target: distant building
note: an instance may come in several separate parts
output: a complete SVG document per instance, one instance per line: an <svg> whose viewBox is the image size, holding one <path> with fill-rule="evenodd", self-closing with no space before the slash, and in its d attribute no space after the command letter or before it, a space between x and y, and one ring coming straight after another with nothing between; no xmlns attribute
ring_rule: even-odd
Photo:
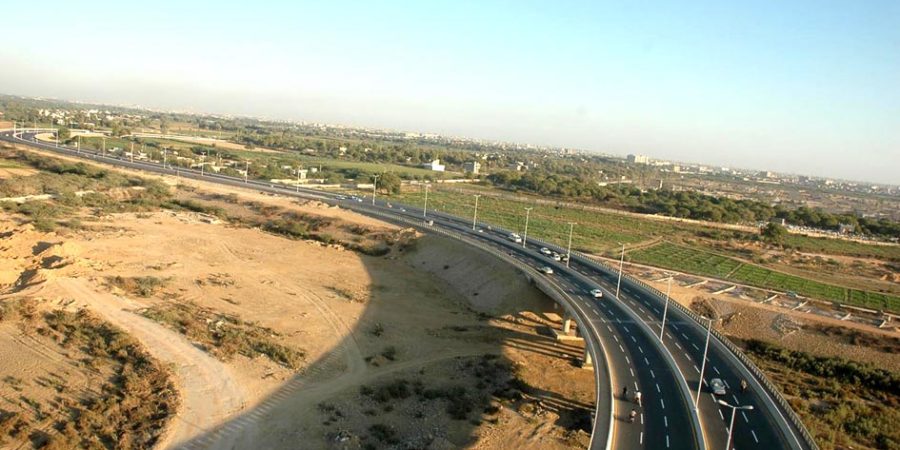
<svg viewBox="0 0 900 450"><path fill-rule="evenodd" d="M850 234L854 232L855 230L855 226L851 224L846 224L843 223L839 224L839 233L844 234Z"/></svg>
<svg viewBox="0 0 900 450"><path fill-rule="evenodd" d="M644 155L640 155L630 154L628 155L627 156L627 161L632 164L648 164L649 162L649 158Z"/></svg>
<svg viewBox="0 0 900 450"><path fill-rule="evenodd" d="M761 178L774 178L775 176L776 175L772 172L768 171L762 171L758 173L758 176Z"/></svg>
<svg viewBox="0 0 900 450"><path fill-rule="evenodd" d="M519 161L518 161L511 163L508 165L508 169L514 171L521 171L525 169L526 167L524 163Z"/></svg>
<svg viewBox="0 0 900 450"><path fill-rule="evenodd" d="M440 160L439 159L435 159L429 163L426 163L421 166L427 170L443 172L445 169L445 165L440 164Z"/></svg>
<svg viewBox="0 0 900 450"><path fill-rule="evenodd" d="M479 162L475 161L470 161L472 162L465 162L463 168L464 166L464 171L467 173L472 173L470 174L476 175L479 173L481 165Z"/></svg>

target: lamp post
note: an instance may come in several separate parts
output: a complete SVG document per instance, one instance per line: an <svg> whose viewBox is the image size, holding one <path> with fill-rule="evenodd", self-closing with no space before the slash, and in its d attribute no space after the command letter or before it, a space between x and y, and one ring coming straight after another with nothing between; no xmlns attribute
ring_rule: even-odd
<svg viewBox="0 0 900 450"><path fill-rule="evenodd" d="M616 298L620 297L619 296L622 277L624 262L625 245L623 242L622 248L618 278L616 288Z"/></svg>
<svg viewBox="0 0 900 450"><path fill-rule="evenodd" d="M708 319L706 340L705 343L703 356L701 364L700 377L698 384L697 392L695 400L695 409L699 407L699 400L702 389L703 382L708 349L710 340L712 319Z"/></svg>
<svg viewBox="0 0 900 450"><path fill-rule="evenodd" d="M479 194L474 194L475 200L474 210L473 217L473 223L472 228L473 232L476 229L477 217L478 200L481 195Z"/></svg>
<svg viewBox="0 0 900 450"><path fill-rule="evenodd" d="M249 170L250 162L248 161L246 162L245 179L245 183L248 183Z"/></svg>
<svg viewBox="0 0 900 450"><path fill-rule="evenodd" d="M426 185L424 186L425 190L425 194L423 212L423 218L426 218L427 216L428 195L428 194L430 186L431 185Z"/></svg>
<svg viewBox="0 0 900 450"><path fill-rule="evenodd" d="M526 212L526 215L524 231L522 242L523 244L523 248L527 247L526 246L527 238L527 234L529 221L530 211L534 208L532 207L527 207L525 208Z"/></svg>
<svg viewBox="0 0 900 450"><path fill-rule="evenodd" d="M380 175L373 175L374 180L373 185L373 190L372 203L373 207L375 205L375 201L377 184L377 180L379 176Z"/></svg>
<svg viewBox="0 0 900 450"><path fill-rule="evenodd" d="M571 258L571 249L573 232L574 224L576 223L570 222L569 221L570 228L568 242L566 258L566 265L567 269L569 266L569 262Z"/></svg>
<svg viewBox="0 0 900 450"><path fill-rule="evenodd" d="M659 338L662 343L663 340L664 330L667 314L668 306L670 298L671 285L672 277L670 277L668 281L665 304L664 308L661 325L660 336Z"/></svg>
<svg viewBox="0 0 900 450"><path fill-rule="evenodd" d="M735 415L737 410L752 410L755 408L751 405L746 405L742 406L736 405L731 405L723 400L718 400L718 404L728 407L732 409L732 412L730 421L728 436L726 443L725 450L730 450L731 442L733 431Z"/></svg>

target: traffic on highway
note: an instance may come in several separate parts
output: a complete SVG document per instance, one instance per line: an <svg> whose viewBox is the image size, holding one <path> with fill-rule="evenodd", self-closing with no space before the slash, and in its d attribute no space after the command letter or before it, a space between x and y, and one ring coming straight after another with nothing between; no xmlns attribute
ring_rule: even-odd
<svg viewBox="0 0 900 450"><path fill-rule="evenodd" d="M708 332L709 324L700 322L679 307L669 305L665 296L612 268L579 253L531 238L525 240L514 231L432 210L386 202L372 196L351 196L305 188L289 188L262 182L168 166L158 162L132 161L33 141L38 130L0 131L2 140L33 145L43 149L120 166L323 201L365 214L450 236L500 256L524 270L538 284L549 286L578 325L578 332L584 337L595 371L598 397L591 448L703 449L708 448L771 448L812 449L817 448L795 415L762 376L737 355L719 336Z"/></svg>

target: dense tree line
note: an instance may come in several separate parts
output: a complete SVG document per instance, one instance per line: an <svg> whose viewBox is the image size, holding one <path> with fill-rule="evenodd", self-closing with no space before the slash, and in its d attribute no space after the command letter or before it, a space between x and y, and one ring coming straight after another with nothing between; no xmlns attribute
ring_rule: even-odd
<svg viewBox="0 0 900 450"><path fill-rule="evenodd" d="M601 186L589 178L544 171L531 171L524 173L508 171L490 174L486 179L498 187L526 191L543 195L585 200L616 208L643 213L727 223L748 223L765 222L774 218L783 219L790 224L837 231L841 224L852 226L856 232L869 235L893 238L900 238L900 224L886 219L877 219L862 217L852 213L838 214L830 213L817 208L802 207L795 209L788 209L781 205L772 206L756 200L736 200L724 197L715 197L692 191L652 190L643 190L627 184Z"/></svg>

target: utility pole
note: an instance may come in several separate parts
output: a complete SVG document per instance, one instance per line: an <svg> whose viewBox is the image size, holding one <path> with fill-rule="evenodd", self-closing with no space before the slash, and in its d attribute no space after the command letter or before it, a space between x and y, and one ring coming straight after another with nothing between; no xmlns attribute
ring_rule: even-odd
<svg viewBox="0 0 900 450"><path fill-rule="evenodd" d="M373 189L372 204L374 207L375 203L377 185L377 180L379 176L380 175L373 175L374 180L373 183Z"/></svg>
<svg viewBox="0 0 900 450"><path fill-rule="evenodd" d="M570 228L567 251L566 267L568 268L569 266L569 262L571 258L571 251L572 239L574 224L576 223L572 222L569 222Z"/></svg>
<svg viewBox="0 0 900 450"><path fill-rule="evenodd" d="M134 142L132 141L131 143L130 158L131 163L135 162L134 161Z"/></svg>
<svg viewBox="0 0 900 450"><path fill-rule="evenodd" d="M81 136L80 133L77 137L76 144L76 154L80 154L80 144Z"/></svg>
<svg viewBox="0 0 900 450"><path fill-rule="evenodd" d="M245 179L245 183L248 183L249 170L250 162L248 161L246 162Z"/></svg>
<svg viewBox="0 0 900 450"><path fill-rule="evenodd" d="M707 333L703 357L701 364L700 377L698 384L697 392L695 400L695 409L698 409L700 394L702 391L703 380L704 375L711 332L712 319L708 319Z"/></svg>
<svg viewBox="0 0 900 450"><path fill-rule="evenodd" d="M525 225L522 242L523 244L523 248L526 248L527 238L528 227L529 221L530 211L534 208L532 207L525 207L526 213Z"/></svg>
<svg viewBox="0 0 900 450"><path fill-rule="evenodd" d="M201 170L201 178L204 174L204 167L205 163L206 151L204 151L201 160L200 168Z"/></svg>
<svg viewBox="0 0 900 450"><path fill-rule="evenodd" d="M616 289L616 298L620 297L619 296L623 269L624 263L625 245L624 242L622 245L622 249L620 262L620 266L618 275L618 279Z"/></svg>
<svg viewBox="0 0 900 450"><path fill-rule="evenodd" d="M729 431L728 436L726 443L725 450L729 450L731 443L732 434L733 434L734 421L737 410L752 410L755 408L751 405L743 405L745 406L732 405L723 400L718 400L718 404L728 407L732 409L730 424L728 428Z"/></svg>
<svg viewBox="0 0 900 450"><path fill-rule="evenodd" d="M164 147L163 150L163 168L166 168L167 166L167 148Z"/></svg>
<svg viewBox="0 0 900 450"><path fill-rule="evenodd" d="M425 195L423 211L423 218L426 218L427 216L428 193L429 191L430 185L425 184L427 185L423 186L425 187Z"/></svg>
<svg viewBox="0 0 900 450"><path fill-rule="evenodd" d="M299 193L300 179L300 168L297 169L297 174L296 193Z"/></svg>
<svg viewBox="0 0 900 450"><path fill-rule="evenodd" d="M481 195L482 194L474 194L475 199L475 203L473 217L473 224L472 228L474 232L475 228L476 230L477 216L478 200Z"/></svg>
<svg viewBox="0 0 900 450"><path fill-rule="evenodd" d="M664 308L662 319L660 334L659 338L662 343L663 340L664 330L667 314L668 307L670 296L672 277L669 277L668 283Z"/></svg>
<svg viewBox="0 0 900 450"><path fill-rule="evenodd" d="M103 136L102 139L102 154L104 158L105 156L105 136Z"/></svg>

